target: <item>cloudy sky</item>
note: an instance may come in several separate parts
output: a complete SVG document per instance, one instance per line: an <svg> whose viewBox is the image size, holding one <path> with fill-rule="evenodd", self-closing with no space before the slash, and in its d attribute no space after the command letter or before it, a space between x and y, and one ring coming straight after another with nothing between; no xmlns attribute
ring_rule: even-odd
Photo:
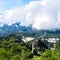
<svg viewBox="0 0 60 60"><path fill-rule="evenodd" d="M14 23L18 22L22 23L20 24L26 26L32 25L33 28L40 29L46 29L44 30L49 29L47 30L54 29L52 30L56 29L60 29L60 0L0 0L0 25L5 24L6 24L10 25Z"/></svg>

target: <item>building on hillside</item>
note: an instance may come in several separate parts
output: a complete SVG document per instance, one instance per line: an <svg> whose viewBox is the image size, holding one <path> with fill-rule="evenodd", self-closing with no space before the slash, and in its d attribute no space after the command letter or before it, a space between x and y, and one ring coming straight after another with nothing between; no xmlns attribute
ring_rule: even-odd
<svg viewBox="0 0 60 60"><path fill-rule="evenodd" d="M32 54L33 53L38 52L36 51L35 50L35 46L34 48L36 41L37 40L33 40L36 38L28 37L22 37L22 39L25 43L30 42L28 43L32 45L30 46L32 50ZM29 47L29 46L28 45L28 47ZM35 51L35 52L34 52L34 51Z"/></svg>
<svg viewBox="0 0 60 60"><path fill-rule="evenodd" d="M48 46L51 50L55 50L57 41L59 41L59 38L47 38L49 39L45 39L49 42Z"/></svg>
<svg viewBox="0 0 60 60"><path fill-rule="evenodd" d="M50 38L46 40L49 42L54 43L55 43L60 40L58 39L60 38Z"/></svg>
<svg viewBox="0 0 60 60"><path fill-rule="evenodd" d="M30 37L24 37L23 35L22 39L25 43L30 42L32 43L30 44L32 44L32 48L31 46L32 50L32 54L33 53L34 47L34 42L31 42L33 39L34 41L34 38Z"/></svg>
<svg viewBox="0 0 60 60"><path fill-rule="evenodd" d="M23 37L22 39L25 43L31 41L35 39L31 37L30 37Z"/></svg>

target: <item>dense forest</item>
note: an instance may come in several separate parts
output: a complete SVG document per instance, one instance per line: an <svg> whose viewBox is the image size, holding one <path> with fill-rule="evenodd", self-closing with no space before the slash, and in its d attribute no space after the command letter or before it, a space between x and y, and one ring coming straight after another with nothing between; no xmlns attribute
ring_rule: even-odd
<svg viewBox="0 0 60 60"><path fill-rule="evenodd" d="M60 39L59 42L56 43L56 45L55 50L45 49L42 53L41 55L36 55L33 53L32 53L31 49L29 49L26 45L27 43L22 42L24 41L21 42L22 37L18 35L17 36L11 35L10 35L6 37L0 37L0 60L60 60ZM45 41L45 43L46 43L46 42ZM44 44L44 43L43 42L43 44Z"/></svg>

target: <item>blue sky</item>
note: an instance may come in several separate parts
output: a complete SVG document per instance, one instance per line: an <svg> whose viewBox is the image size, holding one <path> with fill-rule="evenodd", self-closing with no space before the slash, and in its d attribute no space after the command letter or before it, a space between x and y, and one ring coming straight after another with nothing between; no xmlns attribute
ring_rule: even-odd
<svg viewBox="0 0 60 60"><path fill-rule="evenodd" d="M0 26L4 24L6 24L10 25L14 23L18 22L22 23L20 24L26 26L32 25L33 28L40 29L49 29L47 30L52 29L60 29L60 0L0 0Z"/></svg>
<svg viewBox="0 0 60 60"><path fill-rule="evenodd" d="M8 9L12 9L12 8L24 6L24 5L29 3L31 1L29 0L0 0L0 13Z"/></svg>

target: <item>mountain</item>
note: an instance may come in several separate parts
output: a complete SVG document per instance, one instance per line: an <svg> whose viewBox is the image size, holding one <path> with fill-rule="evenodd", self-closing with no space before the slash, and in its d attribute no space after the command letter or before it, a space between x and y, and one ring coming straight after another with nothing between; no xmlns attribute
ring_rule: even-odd
<svg viewBox="0 0 60 60"><path fill-rule="evenodd" d="M50 37L48 36L52 37L50 36L58 36L56 37L60 36L60 30L54 30L56 31L50 30L37 30L32 28L32 25L28 26L21 26L19 22L16 23L11 25L4 24L3 26L0 26L0 36L15 35L17 34L20 35L24 36L22 35L26 36L30 36L34 37L44 35L45 31L46 32L46 36Z"/></svg>
<svg viewBox="0 0 60 60"><path fill-rule="evenodd" d="M21 26L19 22L16 23L11 25L8 25L4 24L4 25L0 27L0 36L3 36L8 35L12 33L24 32L23 31L25 32L28 31L31 31L32 30L32 26L31 25L27 27L25 26Z"/></svg>

